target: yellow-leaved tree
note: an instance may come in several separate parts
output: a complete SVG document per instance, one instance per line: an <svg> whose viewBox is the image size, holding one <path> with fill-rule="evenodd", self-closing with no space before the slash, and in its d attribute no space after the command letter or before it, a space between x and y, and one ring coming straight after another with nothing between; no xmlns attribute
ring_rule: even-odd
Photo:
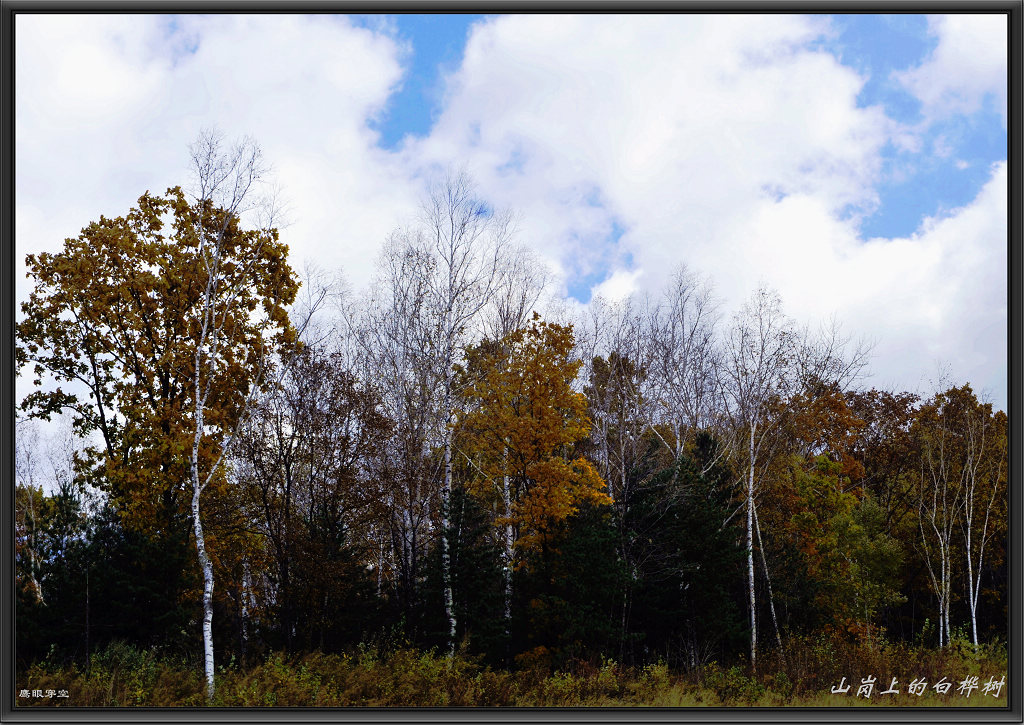
<svg viewBox="0 0 1024 725"><path fill-rule="evenodd" d="M496 341L486 340L467 350L465 369L466 383L465 404L458 426L458 441L476 474L469 485L471 493L492 504L504 543L504 566L506 586L506 623L508 619L512 569L528 564L528 554L547 555L562 523L584 504L609 505L605 482L587 459L573 455L574 445L586 437L590 428L586 396L571 389L581 363L571 358L574 340L571 326L546 323L535 312L531 324Z"/></svg>
<svg viewBox="0 0 1024 725"><path fill-rule="evenodd" d="M247 199L263 173L258 145L246 140L225 153L218 133L207 132L191 147L197 190L191 201L180 187L169 188L165 197L145 193L125 216L90 223L59 252L28 255L26 262L35 287L22 307L24 318L17 324L17 363L33 372L36 389L24 398L22 408L37 418L69 410L78 435L98 434L98 444L85 447L79 471L107 492L128 526L160 532L191 523L202 576L204 663L208 693L212 700L214 681L212 626L215 561L221 557L218 527L208 527L213 510L229 529L235 514L224 464L240 422L244 420L259 389L268 384L273 362L296 348L298 332L287 314L300 286L270 217L260 228L245 229L240 216L251 208ZM206 490L207 513L200 509L200 495Z"/></svg>

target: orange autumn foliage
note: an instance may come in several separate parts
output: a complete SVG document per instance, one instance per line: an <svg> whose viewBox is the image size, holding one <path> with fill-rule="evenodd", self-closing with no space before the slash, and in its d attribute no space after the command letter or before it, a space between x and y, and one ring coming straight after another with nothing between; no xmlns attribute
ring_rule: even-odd
<svg viewBox="0 0 1024 725"><path fill-rule="evenodd" d="M535 314L532 323L499 341L486 341L468 351L464 374L467 380L466 407L459 423L460 438L477 474L469 489L483 500L495 497L507 476L511 502L510 511L495 522L500 526L511 523L515 532L516 552L539 551L549 545L559 525L586 503L605 505L610 503L604 482L591 463L581 456L573 456L573 446L590 432L586 397L571 388L581 363L572 359L573 335L571 327L544 322Z"/></svg>

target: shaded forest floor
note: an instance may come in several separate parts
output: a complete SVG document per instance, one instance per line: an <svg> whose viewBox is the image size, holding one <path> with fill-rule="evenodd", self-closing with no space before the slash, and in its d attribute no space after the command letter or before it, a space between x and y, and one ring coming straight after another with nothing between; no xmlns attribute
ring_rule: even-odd
<svg viewBox="0 0 1024 725"><path fill-rule="evenodd" d="M799 649L790 649L786 662L765 662L756 678L739 666L723 667L714 663L692 672L676 672L661 664L626 669L609 660L598 666L579 663L561 672L536 669L513 671L495 670L470 658L404 649L382 655L366 649L343 655L315 653L289 658L276 652L252 667L219 666L215 707L447 707L638 707L764 706L825 707L886 706L1007 707L1006 686L997 693L983 691L991 677L998 682L1007 672L1006 648L985 646L977 653L961 643L941 651L897 645L855 648L855 652L837 652L834 646L807 642ZM70 707L197 707L205 704L201 664L159 656L154 652L116 643L93 656L88 669L42 661L18 673L15 706ZM876 678L870 698L856 695L862 678ZM845 685L853 685L846 694L831 694L832 687L842 685L838 670L847 669ZM921 678L928 683L921 695L908 693L908 684ZM881 694L895 676L900 694ZM952 685L944 695L932 687L943 679ZM960 686L968 681L967 695Z"/></svg>

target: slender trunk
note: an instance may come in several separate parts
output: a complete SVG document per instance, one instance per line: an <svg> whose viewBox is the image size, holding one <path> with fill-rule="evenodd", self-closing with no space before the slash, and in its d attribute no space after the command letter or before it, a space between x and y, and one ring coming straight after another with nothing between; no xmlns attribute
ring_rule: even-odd
<svg viewBox="0 0 1024 725"><path fill-rule="evenodd" d="M968 599L971 615L972 637L972 642L975 650L977 650L978 644L976 617L976 605L977 601L974 584L972 556L973 558L971 532L972 520L971 516L967 516L966 539L966 549L968 588Z"/></svg>
<svg viewBox="0 0 1024 725"><path fill-rule="evenodd" d="M763 544L759 522L755 507L754 516L755 527L758 541L758 547L760 551L768 589L770 610L774 627L776 633L780 656L785 667L785 656L781 634L774 605L774 601L773 590Z"/></svg>
<svg viewBox="0 0 1024 725"><path fill-rule="evenodd" d="M281 620L282 628L285 639L285 650L290 654L293 650L293 622L291 598L290 571L287 557L280 568L280 582L279 591L281 598Z"/></svg>
<svg viewBox="0 0 1024 725"><path fill-rule="evenodd" d="M453 604L453 600L449 535L449 510L452 474L451 459L451 445L450 432L445 430L444 453L444 481L441 493L441 527L442 549L442 564L444 588L445 611L449 626L449 634L448 653L450 658L454 653L456 642L456 616Z"/></svg>
<svg viewBox="0 0 1024 725"><path fill-rule="evenodd" d="M192 504L191 508L199 562L202 569L204 582L203 595L203 632L205 676L207 687L207 700L212 702L214 695L214 665L212 632L214 575L212 564L207 552L200 514L200 495L201 491L197 478L197 473L193 472L194 482Z"/></svg>
<svg viewBox="0 0 1024 725"><path fill-rule="evenodd" d="M942 605L942 615L944 636L944 640L946 647L950 644L949 607L949 602L950 586L949 581L950 580L948 542L944 541L942 551L943 560L942 563L942 586L943 590Z"/></svg>
<svg viewBox="0 0 1024 725"><path fill-rule="evenodd" d="M217 348L217 329L209 330L213 313L213 292L215 288L211 266L201 246L209 276L203 298L202 329L194 360L194 420L195 430L192 443L190 471L193 491L191 511L199 563L203 573L204 586L203 593L203 625L204 669L207 686L207 702L212 705L215 692L212 629L213 608L212 603L214 580L212 565L208 555L200 513L200 495L209 478L202 483L199 468L199 450L204 431L205 402L209 387L204 392L201 371L204 352L213 361ZM211 349L206 350L207 343Z"/></svg>
<svg viewBox="0 0 1024 725"><path fill-rule="evenodd" d="M241 596L241 644L240 649L242 662L246 659L248 640L248 627L249 611L248 607L251 588L251 581L250 568L247 559L243 564L243 572Z"/></svg>
<svg viewBox="0 0 1024 725"><path fill-rule="evenodd" d="M947 568L946 590L944 600L944 605L945 633L946 643L947 645L951 644L950 608L951 598L951 583L948 570Z"/></svg>
<svg viewBox="0 0 1024 725"><path fill-rule="evenodd" d="M504 531L504 560L503 564L504 588L504 614L506 661L510 658L511 651L511 612L513 588L512 574L513 564L513 553L514 533L511 518L511 494L509 484L509 478L506 473L503 477L503 498L506 520Z"/></svg>
<svg viewBox="0 0 1024 725"><path fill-rule="evenodd" d="M45 602L42 589L37 577L37 572L39 568L38 559L36 553L38 549L36 519L33 502L34 496L34 491L30 486L29 490L28 519L30 523L29 565L30 577L32 589L35 594L38 603L45 605Z"/></svg>
<svg viewBox="0 0 1024 725"><path fill-rule="evenodd" d="M625 457L625 447L621 440L623 435L623 434L620 428L620 467L621 477L620 490L619 494L620 498L625 498L627 485L627 475ZM614 496L613 499L614 504Z"/></svg>
<svg viewBox="0 0 1024 725"><path fill-rule="evenodd" d="M380 599L382 595L382 581L384 561L384 547L383 542L378 541L378 555L376 577L376 590L377 598Z"/></svg>
<svg viewBox="0 0 1024 725"><path fill-rule="evenodd" d="M747 499L747 557L748 579L748 590L750 614L751 636L751 669L756 673L757 635L755 586L753 554L753 517L754 495L754 438L756 426L751 425L750 429L749 450L749 469Z"/></svg>
<svg viewBox="0 0 1024 725"><path fill-rule="evenodd" d="M972 639L975 652L977 651L979 645L977 628L976 611L976 599L972 599L971 606Z"/></svg>

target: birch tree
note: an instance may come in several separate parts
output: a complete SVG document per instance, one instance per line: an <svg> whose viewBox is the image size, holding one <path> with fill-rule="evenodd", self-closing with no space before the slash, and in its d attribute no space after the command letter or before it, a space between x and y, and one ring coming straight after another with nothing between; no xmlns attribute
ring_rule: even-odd
<svg viewBox="0 0 1024 725"><path fill-rule="evenodd" d="M979 644L977 615L986 549L994 537L1006 535L1004 525L1007 505L1008 479L1007 417L1002 411L992 414L992 405L987 403L976 405L968 414L963 430L970 457L964 502L963 533L967 569L968 601L971 616L972 640L975 649Z"/></svg>
<svg viewBox="0 0 1024 725"><path fill-rule="evenodd" d="M431 185L415 223L391 234L381 259L382 271L359 328L368 360L394 383L394 396L390 400L401 429L402 421L409 421L407 444L413 457L426 462L428 446L435 445L441 452L438 501L445 615L448 623L449 652L454 650L457 624L453 602L448 534L453 450L451 426L457 406L455 371L465 348L485 323L484 313L509 271L502 266L503 256L514 229L510 213L494 211L480 200L470 179L465 173L451 173ZM420 524L430 520L422 506L414 521L407 522L413 538L419 537ZM525 300L509 300L496 317L514 315L514 309L525 305ZM404 478L419 489L425 479L421 471ZM425 502L430 500L429 491L412 491L415 498Z"/></svg>
<svg viewBox="0 0 1024 725"><path fill-rule="evenodd" d="M219 134L206 131L191 147L196 195L193 205L176 207L182 236L195 248L199 292L192 331L194 341L190 418L192 437L189 465L191 489L191 517L203 582L203 625L204 667L208 699L214 699L214 652L212 631L214 572L205 537L201 504L201 493L223 476L222 463L234 444L239 425L245 420L277 352L294 346L297 332L288 317L287 307L296 297L299 285L286 259L287 247L279 242L271 208L264 206L263 228L247 231L242 228L242 215L257 209L253 193L267 172L259 146L247 139L226 150Z"/></svg>
<svg viewBox="0 0 1024 725"><path fill-rule="evenodd" d="M214 578L203 522L200 495L210 488L225 496L222 460L231 447L234 432L266 375L273 352L292 346L296 335L287 313L298 286L270 218L262 228L245 230L240 217L253 209L251 197L264 171L258 147L250 140L226 151L218 134L206 133L191 148L196 191L191 202L179 186L168 190L165 197L144 194L126 216L91 223L58 254L28 255L28 265L37 285L22 309L26 316L18 329L20 363L35 370L37 389L27 396L22 406L40 418L68 409L77 435L99 432L100 444L87 446L80 457L82 474L109 493L126 523L159 533L188 521L196 539L197 557L204 579L203 606L204 666L209 696L213 694L212 610ZM73 384L69 390L46 388L46 379Z"/></svg>
<svg viewBox="0 0 1024 725"><path fill-rule="evenodd" d="M426 279L428 318L432 323L427 348L430 363L438 378L437 432L443 451L443 477L440 494L440 527L445 610L449 625L449 652L454 651L457 624L452 599L451 571L448 535L450 494L452 489L452 424L457 405L457 392L455 386L455 368L469 340L474 324L488 303L499 280L499 260L513 232L511 214L491 211L477 196L473 183L465 173L449 173L443 180L432 185L421 209L420 226L407 237L408 241L426 251L435 263L428 268L433 273Z"/></svg>
<svg viewBox="0 0 1024 725"><path fill-rule="evenodd" d="M938 394L921 406L915 426L921 449L918 497L919 546L937 602L939 618L939 647L950 643L953 583L957 577L953 568L962 561L966 568L967 601L971 619L972 643L978 645L977 612L986 547L991 541L1005 498L1005 416L992 416L991 406L980 404L968 385Z"/></svg>
<svg viewBox="0 0 1024 725"><path fill-rule="evenodd" d="M602 476L608 485L608 494L616 503L628 499L629 474L638 456L644 431L657 424L650 406L648 372L650 341L644 333L645 302L637 302L631 297L612 304L596 296L589 305L583 339L578 345L583 365L584 392L588 396L593 427L591 436L597 448L596 456Z"/></svg>
<svg viewBox="0 0 1024 725"><path fill-rule="evenodd" d="M718 322L718 311L710 286L701 282L684 266L680 266L672 276L659 303L651 309L648 319L650 395L657 405L655 422L662 422L672 433L672 440L661 439L662 445L677 458L682 454L684 445L700 429L713 425L717 394L716 371L719 366L716 333Z"/></svg>
<svg viewBox="0 0 1024 725"><path fill-rule="evenodd" d="M962 471L955 470L953 451L956 435L952 427L955 423L946 416L950 411L943 406L942 395L922 406L919 413L918 432L922 440L919 479L918 500L920 549L937 602L939 647L948 645L950 632L950 606L952 594L954 536L961 515L963 489L955 479Z"/></svg>
<svg viewBox="0 0 1024 725"><path fill-rule="evenodd" d="M517 247L498 257L498 276L490 304L485 311L483 332L491 340L504 341L512 334L526 325L534 308L550 282L550 274L537 257L525 247ZM515 535L512 514L513 501L509 475L506 469L501 476L501 499L505 523L502 529L503 614L506 642L511 643L514 548ZM500 370L509 364L512 350L502 342L502 348L496 363ZM503 456L507 459L508 451L507 444Z"/></svg>
<svg viewBox="0 0 1024 725"><path fill-rule="evenodd" d="M751 666L756 670L757 652L757 617L754 562L755 510L760 476L774 442L772 435L776 425L769 412L789 391L793 381L793 365L796 354L797 338L791 322L784 314L777 294L762 286L735 316L727 337L724 366L721 371L725 404L736 434L745 476L744 506L746 515L747 590L751 632L750 645Z"/></svg>
<svg viewBox="0 0 1024 725"><path fill-rule="evenodd" d="M377 382L383 410L394 426L390 443L379 451L373 462L381 515L381 529L375 532L380 554L376 565L381 588L387 580L393 586L407 620L411 619L420 577L420 562L428 540L430 518L436 507L430 463L431 429L435 406L432 371L427 358L428 324L425 318L426 275L415 270L433 263L422 251L408 245L396 232L387 241L378 261L378 272L370 294L346 311L344 318L357 344L362 378Z"/></svg>

